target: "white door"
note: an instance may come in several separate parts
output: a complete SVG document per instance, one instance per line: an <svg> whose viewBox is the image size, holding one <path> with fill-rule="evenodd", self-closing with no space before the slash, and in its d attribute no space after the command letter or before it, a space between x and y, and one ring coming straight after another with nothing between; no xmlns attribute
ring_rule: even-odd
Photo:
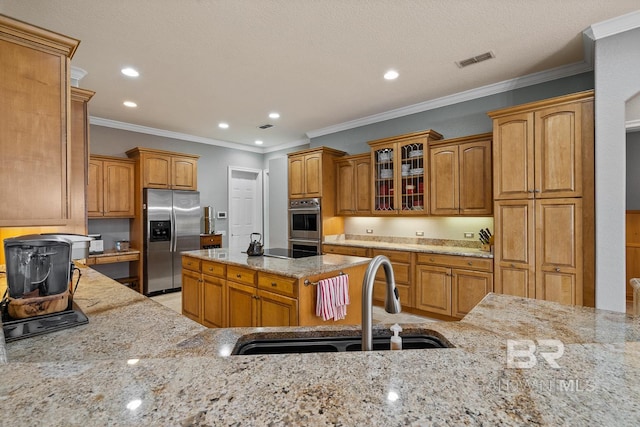
<svg viewBox="0 0 640 427"><path fill-rule="evenodd" d="M250 236L253 233L263 233L262 204L262 171L251 169L234 167L229 166L229 204L228 202L229 209L228 217L229 223L229 249L232 251L246 251L251 241Z"/></svg>

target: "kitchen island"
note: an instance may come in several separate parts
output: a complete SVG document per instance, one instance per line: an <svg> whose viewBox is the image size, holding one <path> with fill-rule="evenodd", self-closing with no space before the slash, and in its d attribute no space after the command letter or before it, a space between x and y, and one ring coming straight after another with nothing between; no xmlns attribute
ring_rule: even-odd
<svg viewBox="0 0 640 427"><path fill-rule="evenodd" d="M210 249L182 252L182 314L208 327L287 326L312 326L330 322L334 324L359 324L361 320L362 294L362 283L370 258L330 254L293 259L262 256L249 256L245 253L223 249ZM351 304L347 305L345 315L324 320L316 315L317 295L319 280L343 276L348 279L348 292Z"/></svg>
<svg viewBox="0 0 640 427"><path fill-rule="evenodd" d="M372 425L637 425L640 419L640 319L628 315L489 293L462 321L401 326L407 330L423 330L443 337L455 348L419 350L240 356L229 355L238 340L275 333L285 335L304 333L318 335L360 331L358 326L330 326L282 328L238 328L208 329L86 267L75 300L90 319L87 325L6 344L7 361L0 384L1 415L14 426L41 424L60 426L147 425L170 426L205 425L340 425L349 426ZM535 366L517 369L507 365L507 340L531 340L537 346ZM554 369L541 355L546 352L557 356L559 346L542 345L541 339L559 340L564 350ZM387 328L376 325L376 334Z"/></svg>

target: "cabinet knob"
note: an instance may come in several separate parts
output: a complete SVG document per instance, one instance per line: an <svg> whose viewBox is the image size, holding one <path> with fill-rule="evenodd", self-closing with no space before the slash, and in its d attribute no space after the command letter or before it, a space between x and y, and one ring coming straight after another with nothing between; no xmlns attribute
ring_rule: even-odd
<svg viewBox="0 0 640 427"><path fill-rule="evenodd" d="M473 264L473 262L469 261L468 264L470 266L474 265Z"/></svg>
<svg viewBox="0 0 640 427"><path fill-rule="evenodd" d="M213 268L211 267L210 266L208 270L210 271L213 271Z"/></svg>
<svg viewBox="0 0 640 427"><path fill-rule="evenodd" d="M534 193L541 193L541 190L537 189L536 190L535 188Z"/></svg>
<svg viewBox="0 0 640 427"><path fill-rule="evenodd" d="M276 282L272 282L271 285L273 287L277 287L277 283Z"/></svg>
<svg viewBox="0 0 640 427"><path fill-rule="evenodd" d="M434 262L434 258L429 258L430 263L431 262Z"/></svg>
<svg viewBox="0 0 640 427"><path fill-rule="evenodd" d="M237 278L241 278L243 276L241 274L237 274L236 276Z"/></svg>
<svg viewBox="0 0 640 427"><path fill-rule="evenodd" d="M513 264L510 264L511 269L512 268L515 268L515 264L511 263Z"/></svg>
<svg viewBox="0 0 640 427"><path fill-rule="evenodd" d="M560 268L556 267L555 270L556 272L560 272Z"/></svg>

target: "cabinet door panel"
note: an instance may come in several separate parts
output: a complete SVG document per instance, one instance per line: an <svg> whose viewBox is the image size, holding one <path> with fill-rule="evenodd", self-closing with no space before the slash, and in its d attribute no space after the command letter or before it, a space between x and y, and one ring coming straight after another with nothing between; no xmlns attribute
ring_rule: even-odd
<svg viewBox="0 0 640 427"><path fill-rule="evenodd" d="M431 167L430 171L431 185L431 196L430 213L436 215L457 215L459 211L459 170L458 145L433 148L430 151L430 155Z"/></svg>
<svg viewBox="0 0 640 427"><path fill-rule="evenodd" d="M532 268L527 267L523 268L519 268L508 266L504 267L500 266L495 269L494 283L495 292L503 294L529 298L535 298L535 275Z"/></svg>
<svg viewBox="0 0 640 427"><path fill-rule="evenodd" d="M104 162L104 180L105 184L104 195L104 216L134 216L134 164L124 164L116 162Z"/></svg>
<svg viewBox="0 0 640 427"><path fill-rule="evenodd" d="M402 307L414 307L413 300L413 291L411 286L407 284L396 283L396 286ZM386 292L386 281L376 279L374 282L373 295L373 299L379 303L385 304Z"/></svg>
<svg viewBox="0 0 640 427"><path fill-rule="evenodd" d="M562 273L542 271L537 273L536 280L538 285L536 291L536 298L568 305L582 304L582 297L576 302L576 274L568 273Z"/></svg>
<svg viewBox="0 0 640 427"><path fill-rule="evenodd" d="M265 291L258 291L259 304L258 317L259 317L257 325L262 327L275 326L297 326L298 322L298 304L297 300L269 292Z"/></svg>
<svg viewBox="0 0 640 427"><path fill-rule="evenodd" d="M371 181L371 162L370 157L366 159L360 159L355 161L355 187L354 185L355 193L355 204L354 208L357 214L366 214L370 213L371 207L371 190L372 186Z"/></svg>
<svg viewBox="0 0 640 427"><path fill-rule="evenodd" d="M350 162L338 162L336 167L337 183L337 196L336 205L337 214L341 215L344 214L352 214L355 209L353 189L354 175L354 165Z"/></svg>
<svg viewBox="0 0 640 427"><path fill-rule="evenodd" d="M173 189L186 190L197 190L197 160L189 158L177 157L171 157L172 174L171 179Z"/></svg>
<svg viewBox="0 0 640 427"><path fill-rule="evenodd" d="M460 187L459 208L460 214L467 215L484 215L491 214L493 206L492 189L492 154L491 150L492 144L490 140L459 145L459 161Z"/></svg>
<svg viewBox="0 0 640 427"><path fill-rule="evenodd" d="M486 294L493 291L493 275L489 273L474 272L462 270L453 270L452 301L452 316L462 318L482 300Z"/></svg>
<svg viewBox="0 0 640 427"><path fill-rule="evenodd" d="M299 198L304 197L304 156L297 157L293 157L289 158L288 169L288 174L289 194L291 198Z"/></svg>
<svg viewBox="0 0 640 427"><path fill-rule="evenodd" d="M196 321L200 322L200 318L201 310L200 306L201 298L200 294L201 292L201 285L199 273L182 269L182 314Z"/></svg>
<svg viewBox="0 0 640 427"><path fill-rule="evenodd" d="M534 186L534 113L523 113L500 118L494 120L493 160L495 165L493 179L495 200L532 198Z"/></svg>
<svg viewBox="0 0 640 427"><path fill-rule="evenodd" d="M495 203L495 219L494 223L495 231L495 262L502 263L514 264L522 268L530 264L533 265L535 241L534 204L533 200L524 200L520 201L500 201Z"/></svg>
<svg viewBox="0 0 640 427"><path fill-rule="evenodd" d="M582 197L582 165L581 104L570 104L540 110L535 112L535 135L536 185L537 197Z"/></svg>
<svg viewBox="0 0 640 427"><path fill-rule="evenodd" d="M451 269L442 267L424 266L417 266L416 273L416 296L415 307L419 309L436 313L447 315L451 315Z"/></svg>
<svg viewBox="0 0 640 427"><path fill-rule="evenodd" d="M231 281L227 281L228 297L228 304L227 309L228 315L229 327L251 327L256 326L256 288L236 283Z"/></svg>
<svg viewBox="0 0 640 427"><path fill-rule="evenodd" d="M144 153L141 160L144 162L143 171L144 171L143 178L143 187L148 188L162 188L166 189L170 188L171 180L170 181L171 167L171 157L157 154Z"/></svg>
<svg viewBox="0 0 640 427"><path fill-rule="evenodd" d="M203 275L203 291L202 316L203 324L208 327L217 327L219 328L227 326L225 298L226 300L225 283L224 279Z"/></svg>
<svg viewBox="0 0 640 427"><path fill-rule="evenodd" d="M322 189L321 185L322 181L322 157L320 153L316 153L314 154L306 155L304 161L304 179L305 197L322 197L321 191Z"/></svg>
<svg viewBox="0 0 640 427"><path fill-rule="evenodd" d="M87 212L89 217L103 217L103 161L90 160L88 170L88 183L86 199L87 207Z"/></svg>

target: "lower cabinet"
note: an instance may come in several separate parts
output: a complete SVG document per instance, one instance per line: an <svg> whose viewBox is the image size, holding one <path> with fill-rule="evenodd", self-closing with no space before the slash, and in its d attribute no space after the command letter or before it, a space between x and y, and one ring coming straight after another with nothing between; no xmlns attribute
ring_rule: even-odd
<svg viewBox="0 0 640 427"><path fill-rule="evenodd" d="M491 259L433 254L417 254L415 274L415 308L426 312L449 317L462 318L488 293L493 291L493 263Z"/></svg>
<svg viewBox="0 0 640 427"><path fill-rule="evenodd" d="M371 256L374 257L380 255L386 256L391 262L393 268L396 285L400 298L402 308L410 308L415 307L414 302L414 295L412 283L414 267L413 254L410 252L387 250L372 249ZM375 279L373 297L375 301L384 305L386 294L386 285L385 274L382 267L377 272Z"/></svg>
<svg viewBox="0 0 640 427"><path fill-rule="evenodd" d="M304 285L305 279L315 283L322 278L334 276L338 272L298 279L223 263L204 260L188 256L182 256L182 314L208 327L253 327L315 325L323 324L323 320L315 316L316 291L314 285ZM359 322L361 311L360 287L366 266L344 269L353 280L351 296L352 303L348 311L348 318L334 323L353 324Z"/></svg>

